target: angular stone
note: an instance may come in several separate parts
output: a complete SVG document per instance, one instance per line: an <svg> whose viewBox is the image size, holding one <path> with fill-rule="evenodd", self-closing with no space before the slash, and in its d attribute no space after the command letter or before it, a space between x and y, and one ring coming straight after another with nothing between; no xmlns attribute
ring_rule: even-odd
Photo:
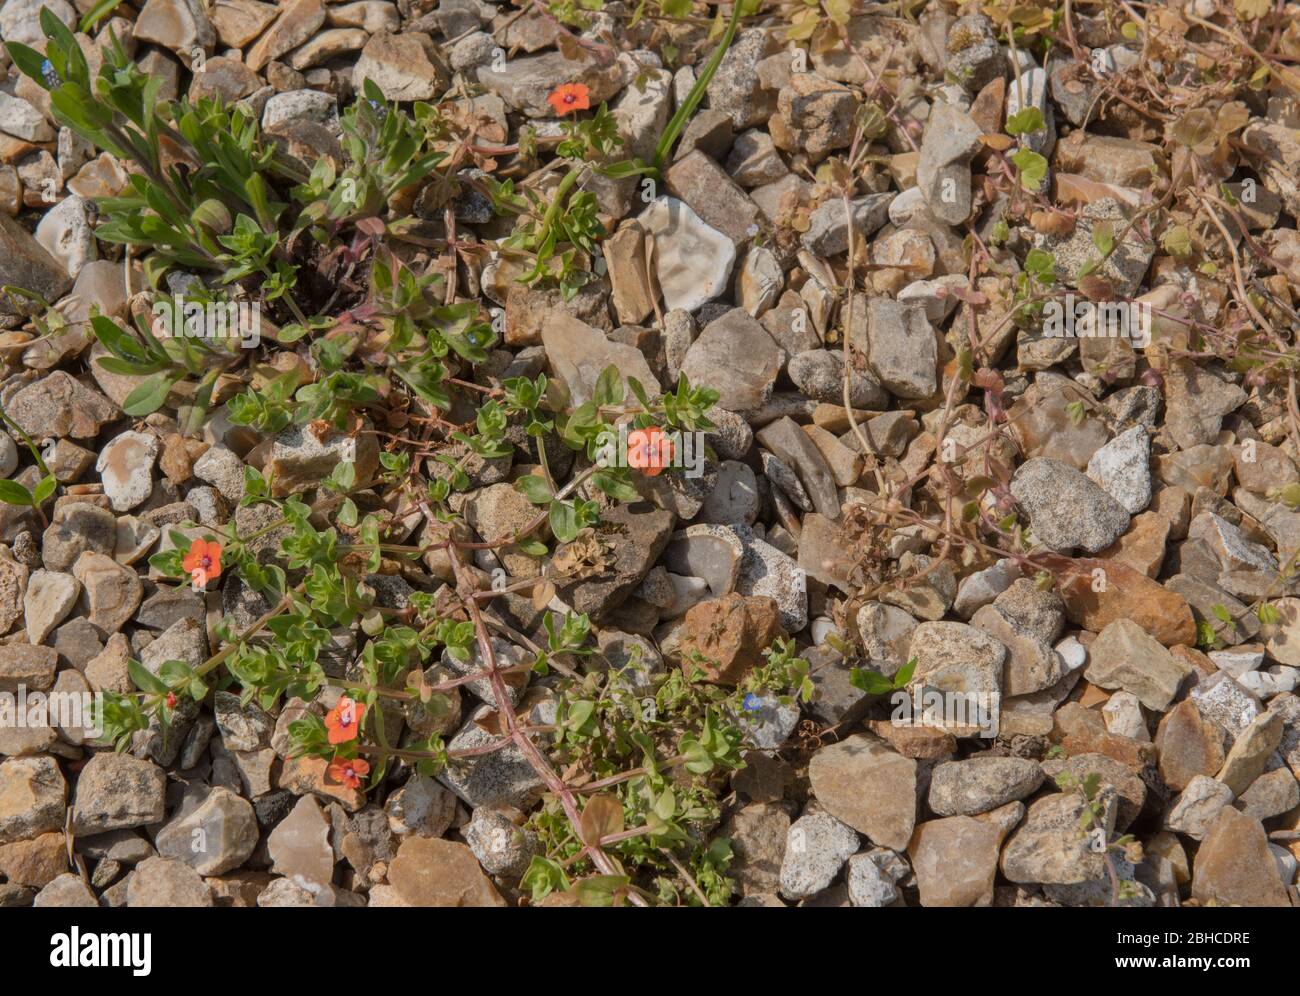
<svg viewBox="0 0 1300 996"><path fill-rule="evenodd" d="M1232 791L1234 796L1241 796L1263 772L1270 757L1280 744L1284 728L1284 719L1281 713L1270 710L1257 717L1237 737L1225 759L1223 767L1216 777Z"/></svg>
<svg viewBox="0 0 1300 996"><path fill-rule="evenodd" d="M851 90L813 73L795 72L780 90L778 96L777 114L768 120L768 127L777 146L788 151L805 155L811 163L819 162L832 150L849 146L853 135L853 116L858 104Z"/></svg>
<svg viewBox="0 0 1300 996"><path fill-rule="evenodd" d="M480 867L471 850L463 844L445 840L411 836L403 842L389 868L388 880L406 904L413 906L456 907L501 907L507 905Z"/></svg>
<svg viewBox="0 0 1300 996"><path fill-rule="evenodd" d="M31 576L24 599L25 625L28 639L35 645L43 643L50 633L71 611L81 591L81 583L74 577L67 574L37 569Z"/></svg>
<svg viewBox="0 0 1300 996"><path fill-rule="evenodd" d="M32 904L35 907L99 908L99 902L89 887L79 875L68 873L59 876L43 888L36 896Z"/></svg>
<svg viewBox="0 0 1300 996"><path fill-rule="evenodd" d="M833 404L843 404L843 358L842 353L816 347L796 353L789 361L787 371L792 381L807 397ZM888 395L874 378L857 370L850 370L849 383L849 401L854 408L869 409L880 409L888 406ZM872 433L867 431L868 439L873 439Z"/></svg>
<svg viewBox="0 0 1300 996"><path fill-rule="evenodd" d="M1096 553L1116 540L1129 525L1129 513L1094 482L1068 465L1043 458L1034 458L1023 463L1012 478L1011 492L1029 516L1032 529L1039 540L1055 551L1068 552L1078 546L1089 553Z"/></svg>
<svg viewBox="0 0 1300 996"><path fill-rule="evenodd" d="M1099 786L1112 788L1116 794L1116 806L1115 829L1119 832L1126 830L1138 816L1146 802L1147 790L1142 778L1129 766L1102 753L1085 753L1072 756L1067 760L1053 759L1044 761L1042 766L1047 776L1055 781L1065 774L1073 785L1082 785L1085 779L1093 775L1097 776Z"/></svg>
<svg viewBox="0 0 1300 996"><path fill-rule="evenodd" d="M665 183L670 194L686 204L710 227L724 234L738 247L756 235L761 216L758 208L741 187L732 180L712 158L697 149L673 164L665 173Z"/></svg>
<svg viewBox="0 0 1300 996"><path fill-rule="evenodd" d="M793 901L815 895L829 886L850 856L859 849L859 836L853 829L816 805L810 805L805 813L789 827L779 877L781 895Z"/></svg>
<svg viewBox="0 0 1300 996"><path fill-rule="evenodd" d="M1153 512L1142 512L1132 518L1129 529L1110 546L1098 554L1098 559L1119 561L1151 578L1157 578L1164 560L1170 528L1168 520Z"/></svg>
<svg viewBox="0 0 1300 996"><path fill-rule="evenodd" d="M1031 694L1055 686L1067 673L1065 662L1049 643L1034 635L1018 633L1012 625L993 604L982 608L971 617L971 625L991 636L1006 647L1008 651L1002 674L1002 692L1009 696Z"/></svg>
<svg viewBox="0 0 1300 996"><path fill-rule="evenodd" d="M1184 679L1190 674L1192 669L1175 658L1156 640L1138 625L1128 620L1119 620L1108 625L1089 648L1090 661L1084 675L1088 680L1104 688L1121 688L1134 694L1149 709L1164 711L1174 699Z"/></svg>
<svg viewBox="0 0 1300 996"><path fill-rule="evenodd" d="M546 98L564 83L581 83L588 88L590 101L593 107L611 98L622 88L624 81L622 66L614 60L603 63L590 50L582 49L575 60L558 51L513 58L500 71L490 65L479 67L476 72L479 83L502 98L509 107L533 118L555 116L555 111Z"/></svg>
<svg viewBox="0 0 1300 996"><path fill-rule="evenodd" d="M202 875L218 875L239 867L252 853L258 843L259 831L252 804L225 788L214 787L197 807L168 823L157 835L155 843L161 856L183 862Z"/></svg>
<svg viewBox="0 0 1300 996"><path fill-rule="evenodd" d="M1291 597L1279 599L1272 603L1277 610L1279 618L1268 638L1267 651L1271 658L1285 665L1300 666L1300 598Z"/></svg>
<svg viewBox="0 0 1300 996"><path fill-rule="evenodd" d="M0 845L0 871L11 884L42 888L68 870L68 845L65 835L60 832L50 832L30 840Z"/></svg>
<svg viewBox="0 0 1300 996"><path fill-rule="evenodd" d="M846 880L850 901L855 907L879 908L891 905L897 902L900 896L898 883L909 875L911 871L904 859L896 853L886 848L874 848L854 855L849 859Z"/></svg>
<svg viewBox="0 0 1300 996"><path fill-rule="evenodd" d="M1163 826L1169 830L1200 841L1220 811L1229 806L1233 797L1231 789L1219 781L1203 775L1196 775L1188 783L1186 787L1170 804L1165 816Z"/></svg>
<svg viewBox="0 0 1300 996"><path fill-rule="evenodd" d="M73 567L74 576L80 583L88 610L87 619L106 636L116 633L135 614L140 605L143 588L141 580L132 569L124 567L111 557L92 551L86 551L80 555Z"/></svg>
<svg viewBox="0 0 1300 996"><path fill-rule="evenodd" d="M1095 482L1131 514L1136 514L1146 508L1151 499L1150 442L1145 426L1137 425L1120 434L1093 454L1088 463L1087 473L1089 478Z"/></svg>
<svg viewBox="0 0 1300 996"><path fill-rule="evenodd" d="M1166 587L1121 562L1112 561L1106 568L1106 583L1100 592L1090 572L1073 573L1064 578L1060 587L1070 621L1093 632L1099 632L1115 621L1125 619L1133 621L1165 646L1192 645L1196 639L1195 620L1187 600L1173 582Z"/></svg>
<svg viewBox="0 0 1300 996"><path fill-rule="evenodd" d="M378 446L372 433L362 432L354 438L337 432L327 427L321 432L319 424L288 428L275 438L265 470L271 481L272 495L282 497L318 486L320 481L330 476L337 464L346 460L355 463L355 487L364 487L372 478L378 468Z"/></svg>
<svg viewBox="0 0 1300 996"><path fill-rule="evenodd" d="M1023 824L1010 838L1001 856L1001 869L1007 879L1016 883L1072 884L1090 882L1105 874L1105 856L1091 849L1088 836L1080 831L1080 821L1087 804L1080 792L1046 795L1031 804ZM1100 827L1109 833L1114 823L1114 805L1113 790L1103 789L1098 796L1103 815Z"/></svg>
<svg viewBox="0 0 1300 996"><path fill-rule="evenodd" d="M993 810L1010 802L1024 799L1033 794L1042 783L1044 775L1041 767L1034 761L1024 758L977 755L962 761L951 761L938 765L932 773L928 799L931 810L941 816L972 816Z"/></svg>
<svg viewBox="0 0 1300 996"><path fill-rule="evenodd" d="M758 441L787 465L795 469L817 512L831 520L840 518L840 507L835 479L828 465L815 445L792 419L785 417L769 424L756 433Z"/></svg>
<svg viewBox="0 0 1300 996"><path fill-rule="evenodd" d="M896 195L890 192L869 194L851 201L847 212L841 198L829 198L817 207L809 218L809 227L800 237L805 248L820 258L828 258L847 252L849 237L849 218L851 213L855 247L861 245L884 225L888 218L889 208Z"/></svg>
<svg viewBox="0 0 1300 996"><path fill-rule="evenodd" d="M783 352L765 329L743 309L734 308L708 324L687 352L681 368L692 384L708 384L719 392L718 406L729 411L744 412L760 409L770 396L782 365Z"/></svg>
<svg viewBox="0 0 1300 996"><path fill-rule="evenodd" d="M669 541L675 519L673 513L650 507L646 502L621 505L602 514L602 524L588 539L581 535L571 543L558 548L548 565L548 574L561 598L577 612L589 614L598 622L621 605L647 574ZM586 557L595 558L597 567L568 573L567 563L580 564Z"/></svg>
<svg viewBox="0 0 1300 996"><path fill-rule="evenodd" d="M116 418L121 414L117 407L100 393L82 384L63 371L55 371L17 391L6 404L8 415L26 432L35 439L69 436L79 439L88 439L96 436L104 424ZM9 219L0 212L0 230ZM19 280L10 282L31 289L32 285ZM0 259L7 258L1 238Z"/></svg>
<svg viewBox="0 0 1300 996"><path fill-rule="evenodd" d="M980 147L980 129L968 114L941 100L933 104L924 132L917 171L917 181L930 211L937 219L951 225L959 225L966 221L971 212L972 204L970 159Z"/></svg>
<svg viewBox="0 0 1300 996"><path fill-rule="evenodd" d="M602 372L611 365L617 368L624 379L634 376L652 395L658 392L658 382L641 352L634 347L610 340L605 334L574 317L563 313L552 313L541 334L550 368L569 390L573 405L581 405L593 396L596 384Z"/></svg>
<svg viewBox="0 0 1300 996"><path fill-rule="evenodd" d="M36 292L48 302L58 301L72 287L72 279L62 265L49 254L26 229L6 212L0 211L0 282ZM40 436L68 434L52 432L48 426L41 427L23 419L15 404L17 396L5 406L9 415L31 434ZM11 315L15 313L15 304L7 298L0 302L0 314ZM8 40L18 40L15 35L6 30L3 36ZM41 36L32 40L33 44L46 42ZM71 381L67 374L60 372L57 377ZM30 385L18 394L33 390L37 385ZM71 419L71 411L63 413L63 419ZM81 433L80 439L95 433ZM19 305L19 309L26 309L27 305Z"/></svg>
<svg viewBox="0 0 1300 996"><path fill-rule="evenodd" d="M280 5L279 17L261 36L248 52L244 62L254 71L261 71L271 60L279 58L311 38L325 21L325 7L321 0L292 0L288 4ZM359 73L358 80L366 78L364 73ZM418 99L411 97L404 99Z"/></svg>
<svg viewBox="0 0 1300 996"><path fill-rule="evenodd" d="M11 758L0 763L0 844L33 838L44 833L62 830L65 822L67 786L56 760L48 756Z"/></svg>
<svg viewBox="0 0 1300 996"><path fill-rule="evenodd" d="M1187 698L1169 711L1160 721L1154 742L1159 755L1159 771L1167 785L1175 791L1183 791L1194 776L1213 776L1221 769L1225 757L1223 732L1219 727L1203 718L1194 701Z"/></svg>
<svg viewBox="0 0 1300 996"><path fill-rule="evenodd" d="M130 907L210 907L214 905L210 890L196 871L180 861L152 856L140 864L128 880L126 905Z"/></svg>
<svg viewBox="0 0 1300 996"><path fill-rule="evenodd" d="M109 751L95 754L81 772L77 781L74 799L74 829L78 836L82 836L147 825L162 820L164 813L164 794L166 782L164 771L152 762Z"/></svg>
<svg viewBox="0 0 1300 996"><path fill-rule="evenodd" d="M921 905L925 907L991 906L1000 847L1004 838L1023 816L1025 806L1017 801L981 818L961 815L925 822L918 826L908 848L919 891Z"/></svg>
<svg viewBox="0 0 1300 996"><path fill-rule="evenodd" d="M773 110L773 97L759 82L759 62L775 49L775 39L766 31L759 27L741 29L720 62L718 69L706 90L709 107L730 114L736 131L766 122Z"/></svg>
<svg viewBox="0 0 1300 996"><path fill-rule="evenodd" d="M384 810L389 830L402 838L413 834L426 837L441 837L456 819L456 797L433 778L416 774L386 800Z"/></svg>
<svg viewBox="0 0 1300 996"><path fill-rule="evenodd" d="M1234 411L1247 400L1247 394L1241 387L1216 374L1201 363L1196 363L1184 358L1171 359L1165 375L1166 392L1166 430L1184 450L1216 442L1224 416Z"/></svg>
<svg viewBox="0 0 1300 996"><path fill-rule="evenodd" d="M1287 892L1278 870L1278 865L1269 848L1264 830L1259 821L1226 806L1211 824L1194 861L1191 893L1202 905L1245 906L1288 906Z"/></svg>
<svg viewBox="0 0 1300 996"><path fill-rule="evenodd" d="M256 39L277 15L278 6L256 0L224 0L221 4L214 5L210 15L212 24L222 45L234 48L241 48ZM354 3L346 6L355 7L363 5Z"/></svg>
<svg viewBox="0 0 1300 996"><path fill-rule="evenodd" d="M908 657L917 661L909 691L924 711L912 718L913 725L940 726L957 736L996 735L1001 701L1000 687L1006 651L1002 644L975 628L962 623L929 621L921 623L913 633ZM936 716L925 696L932 691L940 693L944 699L942 712Z"/></svg>
<svg viewBox="0 0 1300 996"><path fill-rule="evenodd" d="M517 745L511 745L486 754L455 759L437 778L471 807L486 805L504 805L526 810L540 798L544 790L544 784ZM485 704L469 716L459 731L447 744L449 751L475 750L499 739L499 734L488 732L476 723L495 710Z"/></svg>
<svg viewBox="0 0 1300 996"><path fill-rule="evenodd" d="M651 313L655 303L656 292L650 283L645 248L645 232L634 221L625 224L605 241L604 256L608 266L611 288L611 299L620 322L624 324L638 324Z"/></svg>
<svg viewBox="0 0 1300 996"><path fill-rule="evenodd" d="M762 653L779 637L784 636L775 602L771 598L743 596L733 592L722 597L698 604L686 613L682 649L684 665L693 667L700 663L713 681L725 684L737 684L752 668L762 664ZM702 660L697 661L692 654L697 652Z"/></svg>
<svg viewBox="0 0 1300 996"><path fill-rule="evenodd" d="M653 259L656 277L663 294L665 307L671 310L693 311L726 292L737 250L729 237L710 226L684 202L672 197L661 197L652 202L637 218L637 222L654 240Z"/></svg>
<svg viewBox="0 0 1300 996"><path fill-rule="evenodd" d="M32 692L49 690L54 683L58 662L58 653L52 648L20 644L0 645L0 692L16 695L23 689ZM11 702L10 709L22 708Z"/></svg>
<svg viewBox="0 0 1300 996"><path fill-rule="evenodd" d="M1260 775L1252 784L1235 802L1236 807L1245 814L1262 821L1287 813L1300 805L1300 784L1288 768L1279 767Z"/></svg>
<svg viewBox="0 0 1300 996"><path fill-rule="evenodd" d="M937 342L934 330L921 307L904 304L884 298L871 298L866 311L867 326L865 351L870 368L885 388L899 398L921 399L931 397L937 389Z"/></svg>
<svg viewBox="0 0 1300 996"><path fill-rule="evenodd" d="M791 823L790 816L780 804L753 803L736 811L727 822L723 833L732 841L733 861L728 871L742 896L777 892L780 886L780 874Z"/></svg>
<svg viewBox="0 0 1300 996"><path fill-rule="evenodd" d="M111 512L84 501L57 506L51 523L42 536L42 565L49 571L67 571L86 550L112 555L116 549L117 525Z"/></svg>
<svg viewBox="0 0 1300 996"><path fill-rule="evenodd" d="M331 883L336 857L330 842L330 824L313 796L303 796L288 815L278 823L267 839L268 851L272 861L272 870L313 895L327 891Z"/></svg>
<svg viewBox="0 0 1300 996"><path fill-rule="evenodd" d="M880 742L862 735L854 735L839 743L821 747L809 762L809 778L812 790L818 801L829 813L865 835L875 843L896 850L903 850L911 837L916 818L917 784L917 762L893 752Z"/></svg>

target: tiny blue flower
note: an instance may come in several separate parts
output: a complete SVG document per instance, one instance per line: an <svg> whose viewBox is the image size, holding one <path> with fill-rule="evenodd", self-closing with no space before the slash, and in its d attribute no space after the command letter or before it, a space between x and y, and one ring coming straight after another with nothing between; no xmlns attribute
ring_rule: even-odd
<svg viewBox="0 0 1300 996"><path fill-rule="evenodd" d="M761 699L754 693L750 692L745 695L742 705L744 710L748 712L754 712L759 710L762 705Z"/></svg>
<svg viewBox="0 0 1300 996"><path fill-rule="evenodd" d="M41 68L41 74L46 84L51 88L55 88L61 85L62 81L55 69L52 63L49 59L45 59L42 63Z"/></svg>

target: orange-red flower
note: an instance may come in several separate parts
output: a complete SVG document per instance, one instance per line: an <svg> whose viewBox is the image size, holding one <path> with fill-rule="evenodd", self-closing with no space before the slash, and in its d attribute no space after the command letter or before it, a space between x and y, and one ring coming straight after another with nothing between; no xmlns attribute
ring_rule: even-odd
<svg viewBox="0 0 1300 996"><path fill-rule="evenodd" d="M328 743L333 744L340 744L356 739L358 732L367 707L345 695L339 698L335 706L325 717L325 722L328 732Z"/></svg>
<svg viewBox="0 0 1300 996"><path fill-rule="evenodd" d="M368 762L360 758L345 758L336 760L330 764L327 770L327 781L333 784L341 784L351 789L360 789L362 777L369 775L370 767Z"/></svg>
<svg viewBox="0 0 1300 996"><path fill-rule="evenodd" d="M198 586L205 587L209 581L219 577L221 573L221 558L222 548L218 542L195 539L182 561L183 568Z"/></svg>
<svg viewBox="0 0 1300 996"><path fill-rule="evenodd" d="M568 83L560 85L547 99L558 115L563 116L569 113L590 108L590 93L588 87L581 83Z"/></svg>
<svg viewBox="0 0 1300 996"><path fill-rule="evenodd" d="M641 469L647 476L657 476L663 469L671 464L676 449L670 437L656 426L631 431L628 436L627 460L630 467Z"/></svg>

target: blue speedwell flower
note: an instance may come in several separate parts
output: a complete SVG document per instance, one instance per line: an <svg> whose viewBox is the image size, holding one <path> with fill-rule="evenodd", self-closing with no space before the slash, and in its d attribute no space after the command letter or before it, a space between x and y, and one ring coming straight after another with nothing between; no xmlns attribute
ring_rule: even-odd
<svg viewBox="0 0 1300 996"><path fill-rule="evenodd" d="M746 694L742 702L743 709L748 712L753 712L757 711L761 708L762 702L760 698L754 693L751 692Z"/></svg>

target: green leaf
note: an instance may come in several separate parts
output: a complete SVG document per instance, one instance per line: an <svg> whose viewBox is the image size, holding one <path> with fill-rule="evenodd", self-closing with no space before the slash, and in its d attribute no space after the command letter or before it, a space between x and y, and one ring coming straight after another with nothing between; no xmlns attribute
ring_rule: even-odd
<svg viewBox="0 0 1300 996"><path fill-rule="evenodd" d="M178 687L182 684L188 684L194 675L193 669L188 663L177 660L166 660L159 668L158 677L170 688Z"/></svg>
<svg viewBox="0 0 1300 996"><path fill-rule="evenodd" d="M128 662L128 674L136 688L143 692L161 694L166 694L169 690L167 685L157 676L150 671L139 661L133 659Z"/></svg>
<svg viewBox="0 0 1300 996"><path fill-rule="evenodd" d="M646 409L650 409L650 403L645 389L638 380L634 377L629 376L626 383L642 407Z"/></svg>
<svg viewBox="0 0 1300 996"><path fill-rule="evenodd" d="M33 494L25 487L13 480L0 480L0 500L8 504L20 506L33 506Z"/></svg>
<svg viewBox="0 0 1300 996"><path fill-rule="evenodd" d="M1092 231L1092 239L1094 244L1104 257L1114 248L1114 232L1112 223L1105 220L1096 224Z"/></svg>
<svg viewBox="0 0 1300 996"><path fill-rule="evenodd" d="M906 687L910 683L918 662L917 657L911 657L896 673L893 680L894 689Z"/></svg>
<svg viewBox="0 0 1300 996"><path fill-rule="evenodd" d="M629 881L627 876L602 875L585 878L579 881L574 889L580 902L585 907L612 907L617 894L628 887Z"/></svg>
<svg viewBox="0 0 1300 996"><path fill-rule="evenodd" d="M173 549L157 553L149 557L148 562L152 568L169 577L180 577L186 575L183 567L184 549Z"/></svg>
<svg viewBox="0 0 1300 996"><path fill-rule="evenodd" d="M530 556L540 557L548 554L549 550L546 544L537 539L527 538L516 544L517 548L522 552Z"/></svg>
<svg viewBox="0 0 1300 996"><path fill-rule="evenodd" d="M616 500L628 502L634 502L640 500L640 495L635 488L623 480L613 472L608 470L600 470L593 475L592 483L603 492Z"/></svg>
<svg viewBox="0 0 1300 996"><path fill-rule="evenodd" d="M1191 255L1193 248L1190 232L1185 225L1177 225L1166 230L1162 238L1163 247L1169 254L1178 257L1186 257Z"/></svg>
<svg viewBox="0 0 1300 996"><path fill-rule="evenodd" d="M122 0L99 0L83 17L79 25L79 31L83 33L90 33L95 26L106 17L124 1Z"/></svg>
<svg viewBox="0 0 1300 996"><path fill-rule="evenodd" d="M553 891L567 891L570 887L569 881L561 865L553 861L534 854L528 868L521 880L521 887L530 891L533 903L537 904Z"/></svg>
<svg viewBox="0 0 1300 996"><path fill-rule="evenodd" d="M548 517L551 530L558 541L566 543L575 539L579 531L576 512L572 503L560 501L552 501L549 508Z"/></svg>
<svg viewBox="0 0 1300 996"><path fill-rule="evenodd" d="M1201 146L1214 137L1215 117L1207 108L1201 107L1186 111L1173 126L1173 137L1179 142L1191 148Z"/></svg>
<svg viewBox="0 0 1300 996"><path fill-rule="evenodd" d="M1013 136L1017 136L1044 130L1045 124L1042 113L1037 107L1027 107L1008 117L1006 124L1006 132Z"/></svg>
<svg viewBox="0 0 1300 996"><path fill-rule="evenodd" d="M153 413L163 406L172 386L178 378L173 372L154 375L132 390L125 400L122 407L125 413L134 417L140 417Z"/></svg>
<svg viewBox="0 0 1300 996"><path fill-rule="evenodd" d="M358 521L358 511L356 506L352 499L347 498L341 506L338 513L337 518L340 524L350 528L355 527Z"/></svg>
<svg viewBox="0 0 1300 996"><path fill-rule="evenodd" d="M711 757L702 744L692 739L684 739L679 746L679 752L688 759L683 765L690 773L699 775L706 774L712 770L714 765Z"/></svg>
<svg viewBox="0 0 1300 996"><path fill-rule="evenodd" d="M1055 281L1055 258L1053 254L1045 250L1035 248L1029 251L1026 255L1024 266L1025 272L1029 273L1036 282L1049 285Z"/></svg>
<svg viewBox="0 0 1300 996"><path fill-rule="evenodd" d="M535 474L523 474L514 483L514 488L526 497L533 505L544 505L552 500L553 493L550 487L543 478Z"/></svg>
<svg viewBox="0 0 1300 996"><path fill-rule="evenodd" d="M33 504L39 504L44 501L53 494L59 484L57 480L52 474L46 476L39 481L32 494Z"/></svg>
<svg viewBox="0 0 1300 996"><path fill-rule="evenodd" d="M895 687L893 681L876 671L859 667L853 667L850 672L850 684L870 695L882 695L893 691Z"/></svg>
<svg viewBox="0 0 1300 996"><path fill-rule="evenodd" d="M50 87L41 70L46 58L41 53L24 44L15 42L6 42L5 47L14 63L23 73L36 82L44 89L49 91Z"/></svg>
<svg viewBox="0 0 1300 996"><path fill-rule="evenodd" d="M625 396L625 388L623 380L617 367L611 364L604 369L597 380L594 392L594 399L598 406L613 406L621 404Z"/></svg>
<svg viewBox="0 0 1300 996"><path fill-rule="evenodd" d="M1042 186L1046 178L1048 167L1048 162L1044 157L1028 148L1019 148L1010 158L1012 162L1020 170L1020 181L1023 189L1032 192L1037 192Z"/></svg>

